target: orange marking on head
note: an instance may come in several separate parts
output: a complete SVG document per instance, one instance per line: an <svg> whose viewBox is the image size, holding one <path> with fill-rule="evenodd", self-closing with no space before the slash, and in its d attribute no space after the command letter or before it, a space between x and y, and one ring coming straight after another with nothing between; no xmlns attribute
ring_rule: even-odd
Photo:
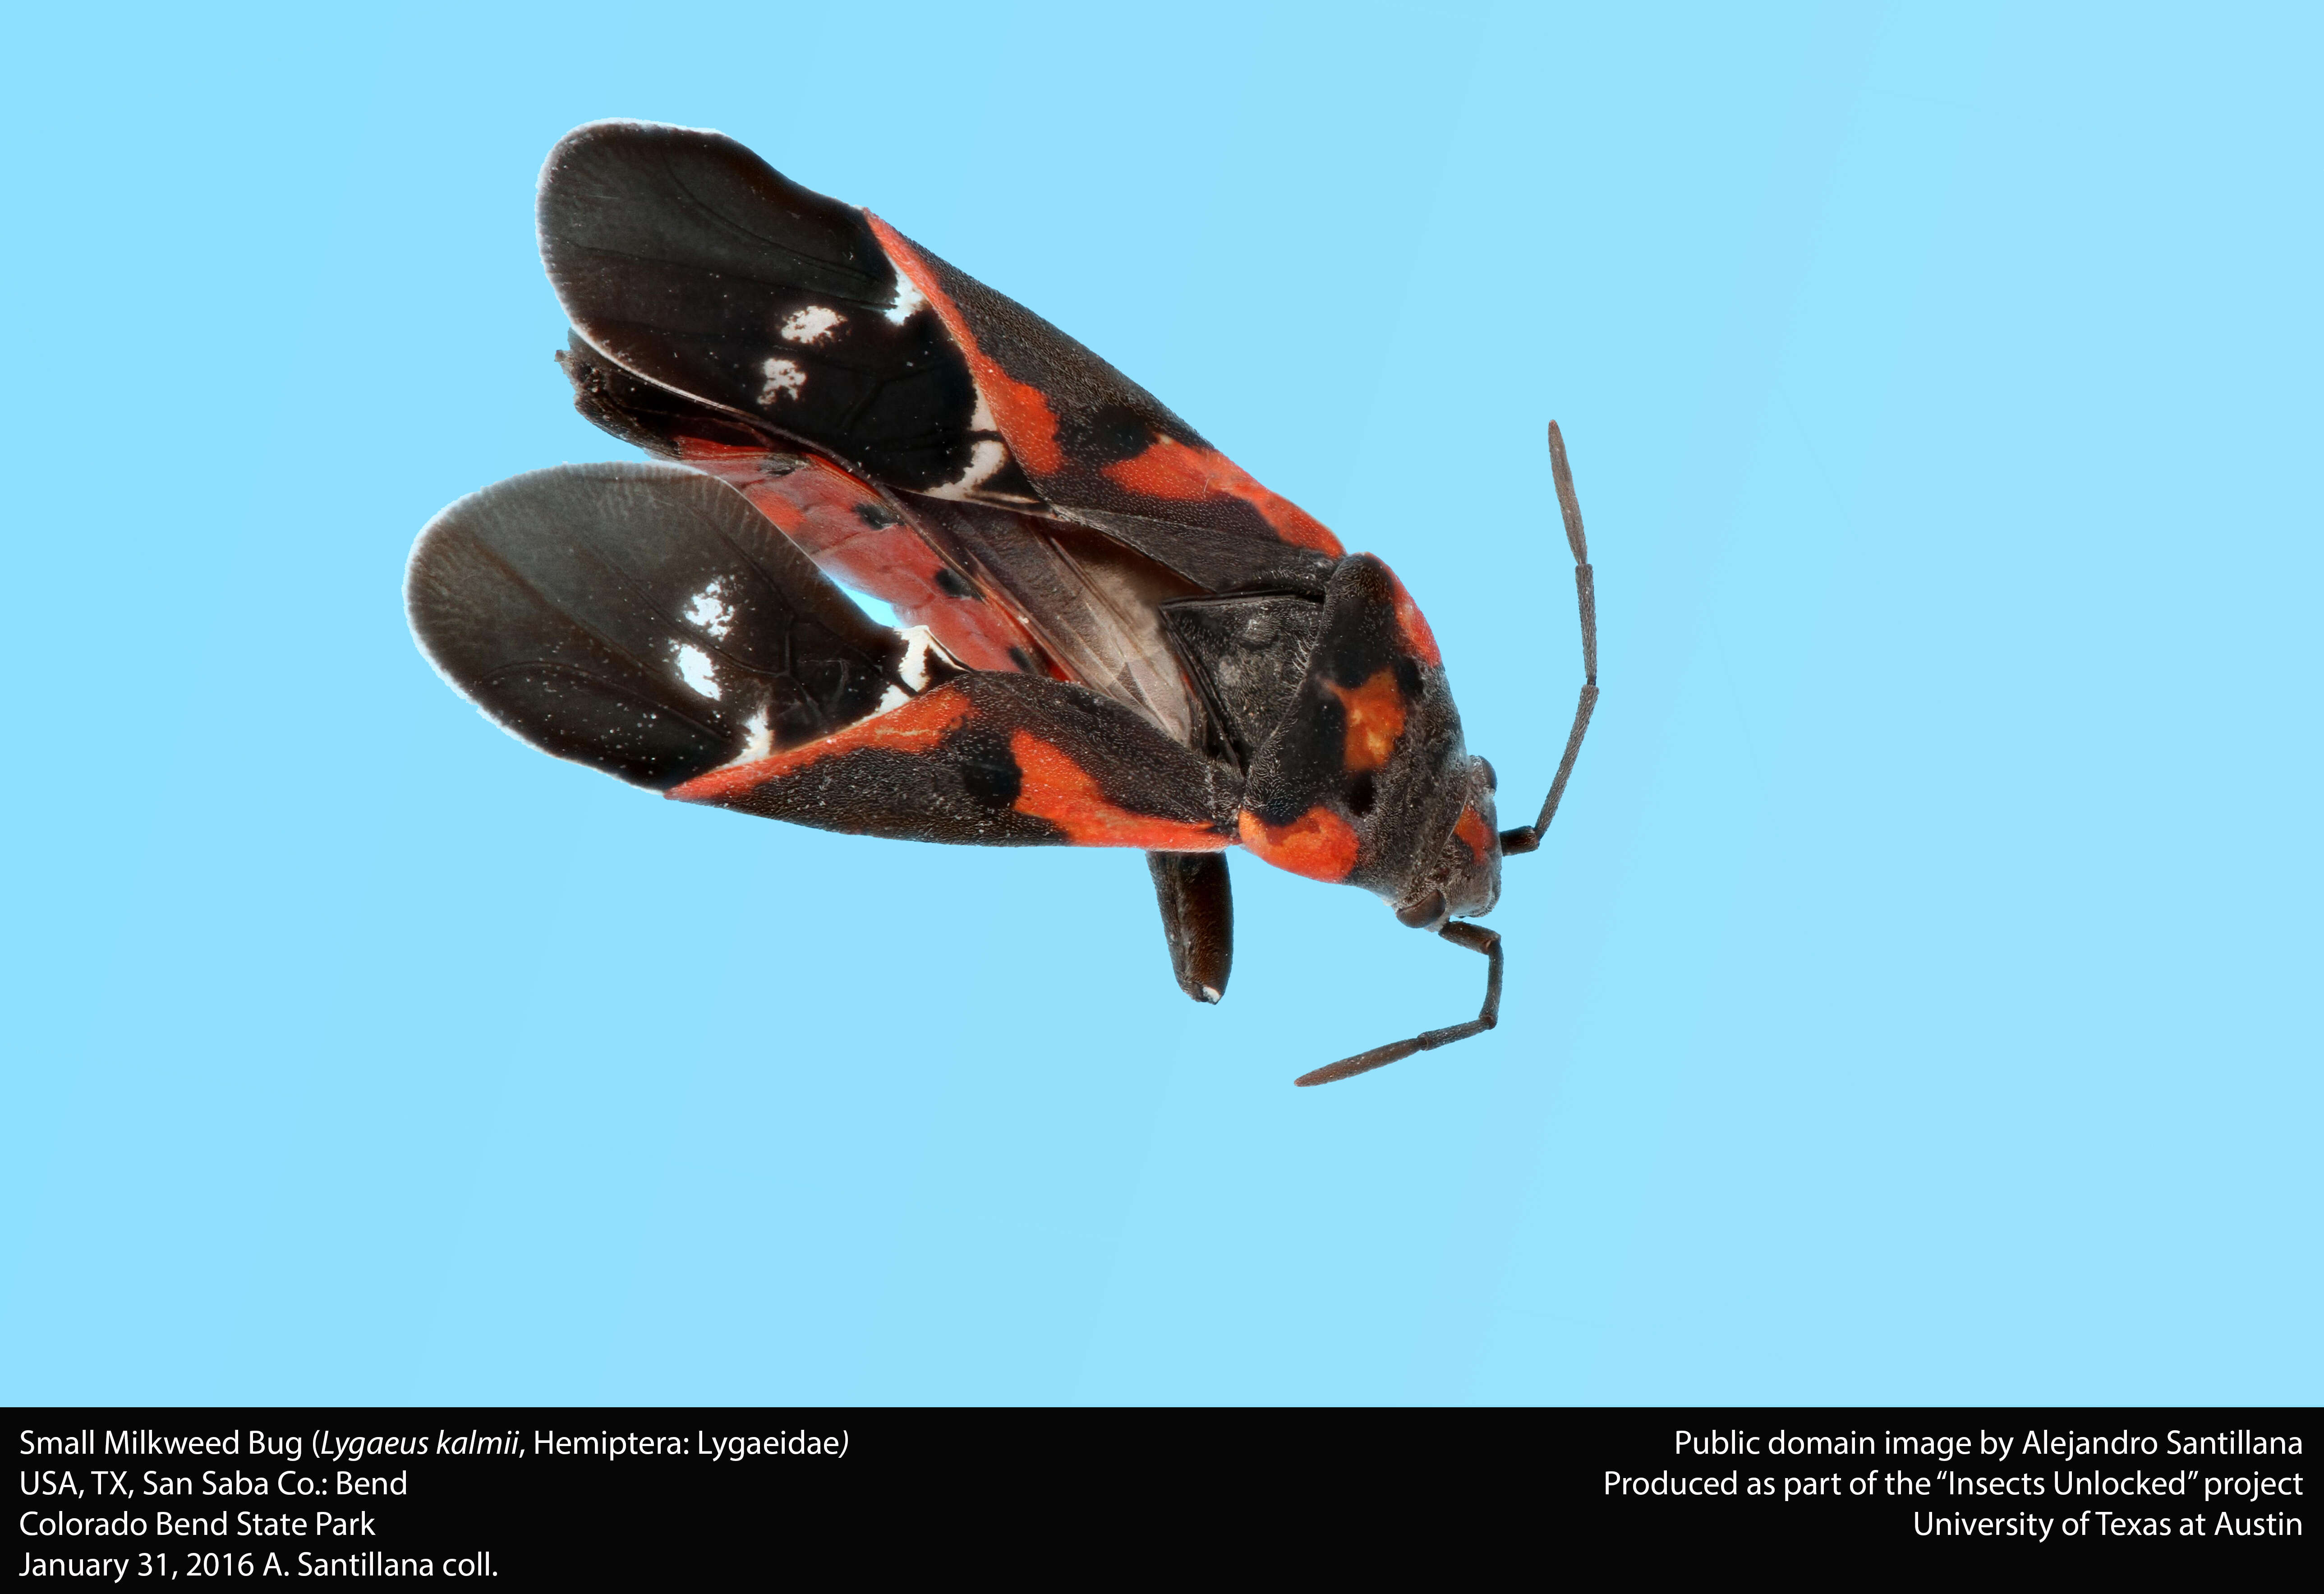
<svg viewBox="0 0 2324 1594"><path fill-rule="evenodd" d="M957 683L949 684L818 740L749 763L733 764L715 769L669 789L665 795L675 800L716 803L825 758L862 748L876 747L909 753L930 753L972 711L972 705Z"/></svg>
<svg viewBox="0 0 2324 1594"><path fill-rule="evenodd" d="M959 309L941 289L933 272L908 241L868 209L864 214L883 250L934 309L964 356L1005 441L1023 466L1036 475L1056 475L1065 465L1065 456L1056 438L1057 420L1039 389L1010 377L979 346Z"/></svg>
<svg viewBox="0 0 2324 1594"><path fill-rule="evenodd" d="M1239 816L1239 831L1244 845L1264 861L1290 872L1328 882L1343 881L1354 868L1360 850L1360 839L1351 825L1329 808L1319 805L1284 826L1271 826L1246 809Z"/></svg>
<svg viewBox="0 0 2324 1594"><path fill-rule="evenodd" d="M1475 809L1471 806L1464 808L1455 826L1454 834L1468 846L1476 859L1482 860L1494 843L1495 838Z"/></svg>
<svg viewBox="0 0 2324 1594"><path fill-rule="evenodd" d="M1442 667L1441 651L1429 625L1400 580L1389 570L1389 578L1394 587L1396 615L1399 630L1407 650L1425 666Z"/></svg>
<svg viewBox="0 0 2324 1594"><path fill-rule="evenodd" d="M1332 533L1295 504L1267 489L1216 450L1194 447L1167 437L1157 437L1141 454L1102 466L1101 474L1117 485L1144 495L1178 502L1231 496L1252 504L1284 540L1337 557L1344 551Z"/></svg>
<svg viewBox="0 0 2324 1594"><path fill-rule="evenodd" d="M1377 769L1387 763L1406 725L1406 708L1392 669L1382 668L1360 686L1351 689L1325 681L1342 705L1347 723L1342 763L1351 773Z"/></svg>
<svg viewBox="0 0 2324 1594"><path fill-rule="evenodd" d="M1206 825L1135 813L1108 800L1096 779L1063 751L1021 729L1012 734L1010 750L1023 778L1020 794L1014 805L1016 811L1056 824L1074 844L1129 847L1164 851L1223 851L1232 842Z"/></svg>

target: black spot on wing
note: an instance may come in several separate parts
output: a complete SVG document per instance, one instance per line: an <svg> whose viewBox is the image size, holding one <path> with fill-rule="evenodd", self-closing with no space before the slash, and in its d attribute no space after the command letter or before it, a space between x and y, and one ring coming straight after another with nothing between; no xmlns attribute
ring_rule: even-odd
<svg viewBox="0 0 2324 1594"><path fill-rule="evenodd" d="M974 589L967 581L947 567L938 567L935 579L936 585L946 595L958 600L974 596Z"/></svg>
<svg viewBox="0 0 2324 1594"><path fill-rule="evenodd" d="M991 808L1006 808L1016 802L1022 790L1022 773L1005 739L980 728L973 728L952 739L947 747L947 754L958 770L963 788L973 800Z"/></svg>
<svg viewBox="0 0 2324 1594"><path fill-rule="evenodd" d="M1056 825L991 799L1001 783L991 769L979 775L953 758L957 738L935 755L876 747L859 748L808 763L798 769L717 800L717 806L835 832L956 844L1008 845L1064 844L1068 839Z"/></svg>
<svg viewBox="0 0 2324 1594"><path fill-rule="evenodd" d="M1061 420L1060 440L1069 456L1084 466L1094 467L1139 456L1153 444L1158 435L1154 417L1130 404L1111 401L1101 403L1089 411Z"/></svg>
<svg viewBox="0 0 2324 1594"><path fill-rule="evenodd" d="M930 841L991 844L1056 844L1072 839L1056 824L1018 810L1026 779L1010 749L1019 731L1070 752L1074 763L1110 800L1134 812L1207 825L1222 836L1230 834L1237 791L1194 752L1168 740L1126 707L1073 684L1007 673L967 672L949 688L968 700L969 714L933 748L857 747L814 760L714 799L720 806L837 831Z"/></svg>

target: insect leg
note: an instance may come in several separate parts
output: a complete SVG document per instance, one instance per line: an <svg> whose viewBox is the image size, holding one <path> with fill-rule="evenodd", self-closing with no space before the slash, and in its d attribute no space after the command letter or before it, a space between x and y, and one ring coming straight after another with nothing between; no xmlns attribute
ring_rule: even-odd
<svg viewBox="0 0 2324 1594"><path fill-rule="evenodd" d="M1538 818L1533 825L1502 832L1499 842L1505 856L1536 851L1557 811L1599 696L1593 574L1588 557L1582 521L1560 429L1554 420L1547 428L1554 484L1569 545L1573 556L1585 676L1563 753Z"/></svg>
<svg viewBox="0 0 2324 1594"><path fill-rule="evenodd" d="M1232 957L1232 908L1225 852L1180 852L1153 851L1146 854L1157 889L1165 933L1177 983L1187 995L1201 1002L1218 1003L1227 984Z"/></svg>
<svg viewBox="0 0 2324 1594"><path fill-rule="evenodd" d="M1503 979L1502 939L1497 932L1474 924L1456 921L1445 924L1439 932L1444 939L1489 957L1487 990L1479 1016L1474 1019L1372 1049L1310 1072L1295 1081L1295 1085L1308 1086L1337 1082L1496 1027Z"/></svg>

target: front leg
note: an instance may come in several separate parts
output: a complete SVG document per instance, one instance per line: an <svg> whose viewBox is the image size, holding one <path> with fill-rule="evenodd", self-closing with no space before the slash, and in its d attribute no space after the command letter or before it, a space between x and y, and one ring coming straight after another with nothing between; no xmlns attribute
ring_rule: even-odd
<svg viewBox="0 0 2324 1594"><path fill-rule="evenodd" d="M1456 921L1445 924L1438 933L1454 944L1485 954L1489 960L1487 990L1479 1016L1471 1020L1380 1046L1315 1070L1298 1078L1294 1083L1303 1087L1337 1082L1491 1029L1497 1026L1503 976L1501 938L1497 932L1474 924Z"/></svg>

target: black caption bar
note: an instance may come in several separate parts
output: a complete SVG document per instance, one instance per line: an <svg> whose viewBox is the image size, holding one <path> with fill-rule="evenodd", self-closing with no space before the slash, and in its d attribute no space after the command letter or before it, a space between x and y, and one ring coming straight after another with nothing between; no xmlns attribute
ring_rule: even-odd
<svg viewBox="0 0 2324 1594"><path fill-rule="evenodd" d="M1344 1532L1528 1537L1559 1546L1749 1548L1794 1553L1841 1549L1877 1563L1951 1550L2060 1564L2115 1553L2246 1564L2257 1556L2314 1561L2308 1460L2319 1426L2314 1410L2020 1409L1094 1412L33 1408L10 1414L18 1471L11 1576L63 1583L473 1580L512 1588L589 1577L659 1582L708 1576L873 1515L927 1536L947 1521L975 1522L974 1542L988 1548L1077 1512L1079 1523L1168 1522L1168 1543L1190 1548L1212 1526L1300 1521L1321 1510ZM1439 1522L1421 1502L1446 1485L1469 1504Z"/></svg>

